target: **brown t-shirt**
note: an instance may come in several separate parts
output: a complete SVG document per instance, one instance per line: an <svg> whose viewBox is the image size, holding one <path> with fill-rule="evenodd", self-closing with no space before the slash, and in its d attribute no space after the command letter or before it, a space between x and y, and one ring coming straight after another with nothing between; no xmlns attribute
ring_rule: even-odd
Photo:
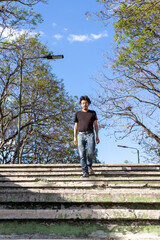
<svg viewBox="0 0 160 240"><path fill-rule="evenodd" d="M84 132L88 131L89 132L93 132L93 124L96 119L97 121L97 116L95 111L91 110L86 111L88 112L80 111L76 112L74 122L77 122L78 124L78 131L80 132Z"/></svg>

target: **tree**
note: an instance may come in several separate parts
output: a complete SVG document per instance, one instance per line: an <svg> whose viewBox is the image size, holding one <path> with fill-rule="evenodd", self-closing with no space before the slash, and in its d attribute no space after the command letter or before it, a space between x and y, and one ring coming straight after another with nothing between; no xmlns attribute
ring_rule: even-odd
<svg viewBox="0 0 160 240"><path fill-rule="evenodd" d="M32 27L42 20L40 14L34 12L33 7L35 5L39 3L40 2L46 2L46 0L4 0L0 0L0 15L1 21L0 25L3 30L3 32L5 28L14 29L22 29L23 26L25 28L30 27L28 28Z"/></svg>
<svg viewBox="0 0 160 240"><path fill-rule="evenodd" d="M20 59L23 63L23 81L22 104L22 116L20 150L20 157L23 163L51 163L58 162L77 161L77 151L72 143L73 127L72 121L73 115L73 111L77 111L73 98L65 91L63 81L58 79L51 71L51 67L46 62L39 59L30 61L25 59L27 57L33 57L33 51L35 56L41 56L49 54L48 48L39 42L37 35L31 37L33 30L37 23L42 21L40 14L34 12L33 8L36 3L43 2L47 0L16 0L6 1L0 0L0 58L1 62L0 67L0 159L1 163L16 163L17 159L17 122L19 110L18 101L19 92L18 92L20 72Z"/></svg>
<svg viewBox="0 0 160 240"><path fill-rule="evenodd" d="M50 65L43 59L26 60L26 58L33 57L33 51L35 56L43 56L49 53L46 47L35 38L26 38L26 36L21 36L19 39L12 42L13 46L17 41L20 47L15 50L1 50L0 83L0 91L1 95L0 102L0 121L1 125L0 136L0 146L1 152L0 154L1 162L6 163L16 163L17 157L17 120L19 111L18 100L19 92L18 92L20 69L20 59L23 59L23 80L22 103L22 117L21 130L20 153L20 157L23 163L44 163L67 162L77 162L77 152L73 144L73 117L76 110L76 106L73 98L68 95L64 88L64 85L62 81L58 80L54 74L52 74Z"/></svg>
<svg viewBox="0 0 160 240"><path fill-rule="evenodd" d="M150 153L159 156L160 152L159 119L160 97L160 24L160 17L159 13L160 9L160 1L156 0L149 1L135 0L119 1L121 0L112 0L106 1L98 1L104 4L104 10L102 10L99 16L104 22L112 19L114 21L115 31L115 40L117 43L115 57L112 61L113 77L109 78L103 73L97 81L100 86L100 92L96 101L96 102L102 115L107 121L106 126L111 128L117 138L123 138L130 135L134 136L135 140L143 146Z"/></svg>
<svg viewBox="0 0 160 240"><path fill-rule="evenodd" d="M30 31L34 29L35 26L42 21L41 15L37 13L34 12L33 7L35 5L40 2L46 2L46 0L27 0L29 1L23 0L10 0L4 1L6 0L0 0L0 48L7 49L14 49L17 47L17 43L12 44L12 42L7 40L12 40L19 36L23 33L29 34Z"/></svg>

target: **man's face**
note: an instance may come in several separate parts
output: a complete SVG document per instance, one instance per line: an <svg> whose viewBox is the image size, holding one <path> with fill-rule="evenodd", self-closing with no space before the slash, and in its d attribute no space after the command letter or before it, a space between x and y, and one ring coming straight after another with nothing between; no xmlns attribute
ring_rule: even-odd
<svg viewBox="0 0 160 240"><path fill-rule="evenodd" d="M81 103L82 110L83 110L87 111L89 106L89 104L87 100L82 100Z"/></svg>

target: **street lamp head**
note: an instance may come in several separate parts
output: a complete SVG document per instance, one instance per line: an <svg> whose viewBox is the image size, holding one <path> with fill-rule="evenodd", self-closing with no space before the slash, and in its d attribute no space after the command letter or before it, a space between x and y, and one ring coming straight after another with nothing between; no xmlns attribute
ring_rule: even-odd
<svg viewBox="0 0 160 240"><path fill-rule="evenodd" d="M119 147L126 148L130 148L128 146L116 145Z"/></svg>
<svg viewBox="0 0 160 240"><path fill-rule="evenodd" d="M63 59L64 57L64 55L53 55L49 54L45 56L42 58L51 59Z"/></svg>
<svg viewBox="0 0 160 240"><path fill-rule="evenodd" d="M136 148L127 146L119 145L117 145L117 147L128 148L137 150L138 159L138 163L140 163L139 152L140 151Z"/></svg>

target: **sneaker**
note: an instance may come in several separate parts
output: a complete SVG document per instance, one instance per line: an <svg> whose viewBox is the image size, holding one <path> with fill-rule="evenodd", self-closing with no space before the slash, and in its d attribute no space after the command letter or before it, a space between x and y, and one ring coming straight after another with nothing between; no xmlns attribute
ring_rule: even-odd
<svg viewBox="0 0 160 240"><path fill-rule="evenodd" d="M88 166L88 171L90 175L94 175L95 173L92 168L93 167Z"/></svg>
<svg viewBox="0 0 160 240"><path fill-rule="evenodd" d="M82 176L82 178L89 178L89 174L88 173L84 173Z"/></svg>

